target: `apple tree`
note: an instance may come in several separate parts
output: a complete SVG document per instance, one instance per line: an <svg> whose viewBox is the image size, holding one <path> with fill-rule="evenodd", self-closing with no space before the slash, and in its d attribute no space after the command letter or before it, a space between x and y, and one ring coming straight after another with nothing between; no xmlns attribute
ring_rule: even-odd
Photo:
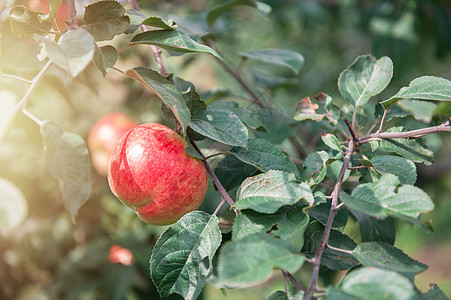
<svg viewBox="0 0 451 300"><path fill-rule="evenodd" d="M137 291L152 286L161 297L205 298L205 286L226 291L250 288L278 275L283 281L283 288L264 295L272 299L446 299L445 293L435 284L427 292L416 287L415 277L427 269L427 265L413 258L395 244L399 224L406 224L433 233L433 222L424 216L434 209L435 199L424 190L418 170L434 163L434 155L444 150L451 128L450 109L451 81L441 76L421 74L401 83L396 78L397 63L388 56L357 53L340 73L334 74L335 87L305 87L302 94L292 95L305 66L314 69L303 55L303 49L265 42L236 49L237 28L229 24L254 17L264 20L281 17L273 14L271 3L251 0L218 1L192 17L170 16L161 9L156 11L147 2L104 0L80 4L73 0L49 0L46 11L34 10L25 2L3 4L9 26L2 25L2 35L15 43L2 44L2 56L17 54L8 65L2 57L0 142L12 149L21 143L33 146L21 150L23 162L17 164L23 171L0 175L0 232L6 243L0 249L11 265L27 252L8 252L9 248L44 247L48 230L26 243L34 225L45 219L55 238L74 240L57 249L56 260L46 256L40 270L48 263L55 271L55 282L38 291L56 297L77 298L84 294L67 284L74 273L87 290L100 291L108 285L109 292L92 296L134 299L151 295ZM142 130L132 136L133 142L147 148L136 155L139 176L130 176L118 186L119 170L133 161L122 157L132 147L116 148L110 167L110 185L115 193L130 199L121 199L146 221L140 200L133 198L146 186L146 195L165 195L160 208L164 213L156 223L172 225L158 227L141 222L134 213L113 196L108 188L105 163L113 148L104 144L98 130L89 136L89 151L86 145L87 133L98 114L115 110L129 113L142 123L162 123L175 130L158 145ZM52 198L31 206L26 199L33 196L32 187L19 182L30 175ZM107 109L91 98L105 82L111 89ZM65 100L54 106L42 96L58 92ZM99 167L93 172L91 159L100 154L104 165ZM129 119L121 128L120 136L139 123ZM67 9L67 20L62 24L57 12L60 7ZM176 143L182 149L178 156L165 154ZM243 26L243 43L255 29ZM102 274L100 281L90 280L86 271ZM129 92L128 100L113 101L125 89ZM132 274L136 271L142 277L136 288ZM183 217L172 210L177 203L182 206ZM64 210L72 222L54 215ZM15 277L25 276L19 262ZM136 128L168 128L161 124ZM211 68L221 71L222 76L212 76ZM177 185L191 175L188 186ZM13 290L5 290L4 297L15 295ZM208 174L210 184L208 189L203 173ZM132 296L126 293L133 287L137 290ZM123 264L114 270L111 262ZM40 217L29 217L35 209ZM57 232L63 227L67 229L63 235ZM178 202L181 193L185 202ZM145 201L158 203L156 198ZM204 203L198 208L206 192ZM133 131L122 142L127 142Z"/></svg>

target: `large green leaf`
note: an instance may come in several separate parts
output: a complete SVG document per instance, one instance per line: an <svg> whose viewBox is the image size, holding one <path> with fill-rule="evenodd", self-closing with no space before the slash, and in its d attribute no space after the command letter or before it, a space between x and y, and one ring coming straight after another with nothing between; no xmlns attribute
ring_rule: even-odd
<svg viewBox="0 0 451 300"><path fill-rule="evenodd" d="M371 162L378 173L382 174L384 173L388 173L396 175L398 177L401 184L414 184L417 179L417 175L416 168L415 164L411 161L398 156L381 155L371 159Z"/></svg>
<svg viewBox="0 0 451 300"><path fill-rule="evenodd" d="M17 188L15 184L5 179L0 178L0 235L6 235L19 226L25 219L28 213L28 204L21 190Z"/></svg>
<svg viewBox="0 0 451 300"><path fill-rule="evenodd" d="M419 300L449 300L449 299L441 289L435 284L429 284L430 288L426 293L422 294L421 294L416 298Z"/></svg>
<svg viewBox="0 0 451 300"><path fill-rule="evenodd" d="M265 214L250 210L244 210L237 216L233 225L233 240L241 239L255 233L266 233L270 231L272 235L285 239L289 238L295 233L299 234L302 229L301 235L302 237L303 230L307 227L309 219L308 215L302 209L306 206L298 204L281 207L278 211L273 214Z"/></svg>
<svg viewBox="0 0 451 300"><path fill-rule="evenodd" d="M112 46L110 45L105 45L107 46L99 47L101 48L97 47L95 49L95 53L93 59L94 62L99 69L103 74L105 77L107 71L112 67L114 66L118 58L118 53L116 49Z"/></svg>
<svg viewBox="0 0 451 300"><path fill-rule="evenodd" d="M427 266L411 258L401 250L385 243L371 242L366 242L358 245L353 251L353 255L366 267L376 267L391 270L401 274L408 278L413 282L415 275L426 270Z"/></svg>
<svg viewBox="0 0 451 300"><path fill-rule="evenodd" d="M178 122L182 127L184 134L186 130L190 122L190 112L183 97L173 84L157 72L143 67L138 67L127 71L127 75L139 81L154 92L172 112Z"/></svg>
<svg viewBox="0 0 451 300"><path fill-rule="evenodd" d="M214 23L218 17L219 17L225 12L233 7L241 5L245 5L257 8L257 4L255 0L230 0L216 6L208 11L206 16L208 25L211 27Z"/></svg>
<svg viewBox="0 0 451 300"><path fill-rule="evenodd" d="M389 83L393 74L393 65L391 59L387 57L383 57L377 60L370 55L365 55L359 57L346 69L340 75L338 84L340 92L347 101L357 107L365 104L371 97L376 95L383 91Z"/></svg>
<svg viewBox="0 0 451 300"><path fill-rule="evenodd" d="M428 76L424 76L415 79L410 83L408 87L401 88L397 94L390 98L381 102L385 108L389 107L398 100L405 99L429 100L446 101L451 101L451 81L440 77Z"/></svg>
<svg viewBox="0 0 451 300"><path fill-rule="evenodd" d="M238 192L237 193L237 200L234 205L238 209L251 209L258 212L269 214L274 213L281 207L285 205L290 205L294 204L300 200L303 200L311 205L314 203L313 195L308 185L297 180L293 174L280 171L271 170L271 171L248 178L242 183Z"/></svg>
<svg viewBox="0 0 451 300"><path fill-rule="evenodd" d="M308 212L310 216L314 218L319 222L324 225L326 224L330 213L331 205L331 200L327 200L327 202L321 203L315 206ZM332 224L332 228L341 228L345 226L348 220L348 212L346 208L342 207L336 211L333 223Z"/></svg>
<svg viewBox="0 0 451 300"><path fill-rule="evenodd" d="M358 211L352 211L352 213L356 218L359 223L361 238L362 242L384 242L392 245L395 243L396 231L396 226L395 221L392 217L388 217L384 219L375 218L368 215L362 212Z"/></svg>
<svg viewBox="0 0 451 300"><path fill-rule="evenodd" d="M33 34L43 35L47 35L51 29L52 25L50 21L45 21L41 22L40 18L41 14L40 12L31 11L31 10L23 6L15 6L10 10L9 17L11 25L11 32L15 34L20 37L27 37L35 35Z"/></svg>
<svg viewBox="0 0 451 300"><path fill-rule="evenodd" d="M250 60L255 61L260 64L265 64L279 68L283 71L287 72L289 75L294 76L298 75L300 70L304 64L304 57L300 54L296 52L286 49L264 49L266 50L261 50L249 52L241 52L240 55L245 58Z"/></svg>
<svg viewBox="0 0 451 300"><path fill-rule="evenodd" d="M262 172L266 172L270 170L277 170L295 174L298 179L300 175L297 168L290 160L288 156L268 141L260 139L249 139L248 144L246 148L240 147L235 147L230 150L230 152L242 161L255 167Z"/></svg>
<svg viewBox="0 0 451 300"><path fill-rule="evenodd" d="M427 194L419 188L411 185L403 185L398 188L399 180L395 175L389 174L383 174L377 182L362 184L356 187L352 193L352 197L343 192L340 199L351 209L359 211L371 216L383 219L389 216L400 218L416 224L420 214L432 210L434 206L431 200Z"/></svg>
<svg viewBox="0 0 451 300"><path fill-rule="evenodd" d="M75 134L66 132L56 123L49 121L45 121L40 128L43 141L45 159L50 175L58 181L63 197L63 203L66 209L74 219L82 204L88 199L91 190L90 179L90 173L91 165L88 151L84 141L81 137Z"/></svg>
<svg viewBox="0 0 451 300"><path fill-rule="evenodd" d="M251 111L243 107L240 107L238 103L231 101L218 101L209 105L210 108L221 109L225 109L230 111L236 114L244 124L253 129L265 132L266 130L262 117L258 114Z"/></svg>
<svg viewBox="0 0 451 300"><path fill-rule="evenodd" d="M196 132L204 136L227 145L246 147L248 138L248 131L246 127L236 115L228 110L207 108L206 110L192 117L189 127Z"/></svg>
<svg viewBox="0 0 451 300"><path fill-rule="evenodd" d="M249 287L260 283L269 277L274 268L278 268L290 272L296 272L303 264L305 257L298 254L294 248L289 242L279 239L267 234L254 234L238 240L226 243L220 252L218 266L218 274L219 284L228 288L239 287Z"/></svg>
<svg viewBox="0 0 451 300"><path fill-rule="evenodd" d="M166 297L174 293L180 294L186 299L195 299L200 293L205 284L207 278L211 275L212 267L212 259L221 242L221 234L218 225L220 220L215 216L211 216L204 212L198 211L194 211L182 217L178 222L167 229L160 237L154 247L150 261L150 265L151 277L161 296Z"/></svg>
<svg viewBox="0 0 451 300"><path fill-rule="evenodd" d="M317 151L319 152L312 153L308 155L304 162L303 168L301 172L301 180L305 181L313 188L324 179L327 173L327 168L329 161L330 157L328 153L324 151Z"/></svg>
<svg viewBox="0 0 451 300"><path fill-rule="evenodd" d="M94 36L95 40L98 41L110 40L114 38L114 36L124 33L128 29L130 22L129 17L125 15L125 10L119 2L115 1L104 0L102 1L98 1L87 6L86 6L84 15L85 29Z"/></svg>
<svg viewBox="0 0 451 300"><path fill-rule="evenodd" d="M83 71L89 64L94 57L95 49L94 37L82 28L78 28L67 32L63 34L57 43L48 38L41 38L37 37L41 42L43 47L41 53L41 58L45 56L52 60L56 65L65 70L73 77L75 77Z"/></svg>
<svg viewBox="0 0 451 300"><path fill-rule="evenodd" d="M427 148L419 139L395 138L390 138L388 139L384 139L380 141L380 147L386 151L395 153L404 157L405 158L418 163L423 163L429 166L433 161L434 156L432 151ZM399 132L406 131L401 127L393 127L389 129L388 128L387 132Z"/></svg>
<svg viewBox="0 0 451 300"><path fill-rule="evenodd" d="M326 248L325 247L321 260L321 264L332 270L347 270L358 265L360 263L351 254L340 252ZM317 222L313 222L306 230L304 235L305 239L305 244L302 252L306 254L306 256L311 258L315 256L318 250L319 245L324 232L324 227ZM338 231L333 229L330 233L328 244L341 249L350 250L354 249L356 246L355 242L346 235Z"/></svg>
<svg viewBox="0 0 451 300"><path fill-rule="evenodd" d="M142 24L145 25L157 28L165 29L166 30L174 30L177 28L177 24L172 20L164 20L159 17L155 16L151 16L142 21Z"/></svg>
<svg viewBox="0 0 451 300"><path fill-rule="evenodd" d="M226 190L230 190L240 185L246 178L254 175L258 172L256 168L251 165L245 163L238 159L232 155L228 155L218 163L215 169L215 173L219 180L222 184Z"/></svg>
<svg viewBox="0 0 451 300"><path fill-rule="evenodd" d="M415 295L414 285L406 278L396 272L372 267L365 267L348 273L338 287L346 292L363 300L412 300Z"/></svg>
<svg viewBox="0 0 451 300"><path fill-rule="evenodd" d="M209 53L219 58L221 58L217 52L211 48L207 46L198 43L192 39L186 34L178 30L157 30L153 31L149 31L138 34L130 41L130 45L145 44L154 45L167 50L184 53L194 53L198 52L203 53Z"/></svg>

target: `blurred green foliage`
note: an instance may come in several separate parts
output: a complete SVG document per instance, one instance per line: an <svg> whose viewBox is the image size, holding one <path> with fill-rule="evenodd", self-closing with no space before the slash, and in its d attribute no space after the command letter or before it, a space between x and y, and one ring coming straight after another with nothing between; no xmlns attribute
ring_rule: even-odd
<svg viewBox="0 0 451 300"><path fill-rule="evenodd" d="M92 177L93 191L88 201L81 209L74 225L61 203L57 185L45 169L38 126L19 114L0 146L0 176L13 182L22 190L29 205L29 214L24 224L10 235L0 237L0 299L159 299L149 277L149 258L156 237L165 229L144 224L110 193L106 178L94 173ZM257 71L252 63L246 63L241 69L247 80L261 87L258 91L266 102L277 108L288 117L293 117L295 104L302 98L324 92L334 96L338 95L337 80L339 73L359 55L369 53L377 57L388 56L394 61L396 74L386 93L392 94L418 75L434 75L451 79L451 2L447 0L364 1L352 0L266 0L272 11L267 17L246 7L237 7L219 18L213 28L218 40L216 46L230 66L239 67L240 53L269 48L286 48L304 55L305 64L299 75L272 77ZM117 110L128 112L142 122L164 122L158 102L146 91L132 81L116 73L104 77L92 66L72 81L67 80L64 73L54 69L32 97L29 109L41 118L58 121L66 130L77 133L86 138L92 124L102 115ZM447 150L451 145L449 136L444 141L430 137L427 142L432 149L442 149L432 167L420 169L417 184L431 196L437 207L430 217L438 234L428 235L422 231L402 225L396 243L415 258L419 252L426 261L428 254L439 253L438 263L431 263L429 276L420 287L426 290L431 278L444 283L440 286L447 294L451 294L451 275L449 266L451 262L441 249L450 245L451 206L449 201L451 158ZM0 5L0 72L31 79L43 65L35 56L39 51L37 44L27 43L11 35L7 16L9 7L25 1L3 1ZM172 56L166 53L164 58L169 71L194 83L204 95L212 88L227 88L234 91L240 90L232 78L217 65L212 57L201 55ZM222 1L191 0L157 1L143 0L138 2L146 14L173 18L182 30L193 35L206 33L205 11ZM122 52L120 56L120 66L154 65L145 46ZM136 263L130 267L108 261L110 246L117 244L132 250ZM0 90L9 90L19 98L26 89L26 84L7 78L0 78ZM211 213L217 205L218 195L211 186L202 208ZM321 275L325 283L337 281L337 273L324 270ZM301 130L319 138L321 129L312 124ZM300 140L307 154L315 147L316 140ZM268 293L266 287L263 295L259 289L241 298L260 299ZM219 292L208 287L203 295L204 299L217 299ZM280 278L269 282L270 290L283 289ZM128 36L114 40L118 49L127 44ZM303 270L298 278L308 280L309 270ZM232 291L229 298L239 299L238 291Z"/></svg>

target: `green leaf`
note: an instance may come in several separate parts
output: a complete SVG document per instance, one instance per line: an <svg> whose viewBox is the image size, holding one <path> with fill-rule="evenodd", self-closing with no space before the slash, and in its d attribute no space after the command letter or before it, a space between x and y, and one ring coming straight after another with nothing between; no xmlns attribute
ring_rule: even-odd
<svg viewBox="0 0 451 300"><path fill-rule="evenodd" d="M359 223L361 238L362 242L384 242L389 244L394 245L395 241L396 233L396 226L395 221L392 217L388 217L384 219L380 219L373 217L369 216L363 212L357 211L352 211L352 213L356 218Z"/></svg>
<svg viewBox="0 0 451 300"><path fill-rule="evenodd" d="M130 41L130 45L145 44L154 45L167 50L184 53L209 53L219 58L221 58L218 53L211 48L207 46L200 44L196 42L184 33L178 30L156 30L154 31L149 31L138 34Z"/></svg>
<svg viewBox="0 0 451 300"><path fill-rule="evenodd" d="M332 270L347 270L359 264L359 262L351 254L340 252L325 248L321 260L321 264ZM302 252L306 254L306 256L311 258L315 256L324 231L324 227L315 221L307 229L304 235L305 239L305 244ZM344 234L336 230L331 230L328 242L328 244L334 247L346 250L353 250L356 246L354 241Z"/></svg>
<svg viewBox="0 0 451 300"><path fill-rule="evenodd" d="M257 169L251 165L245 163L238 159L232 155L226 155L224 159L219 162L215 169L215 173L219 180L222 184L226 190L230 190L240 185L246 178L254 175L257 173Z"/></svg>
<svg viewBox="0 0 451 300"><path fill-rule="evenodd" d="M230 111L236 114L245 125L255 130L258 130L266 133L266 129L262 118L260 115L242 107L240 107L238 103L231 101L222 101L220 102L215 102L209 105L210 108L221 109L225 109Z"/></svg>
<svg viewBox="0 0 451 300"><path fill-rule="evenodd" d="M314 102L309 98L311 97L306 97L302 99L296 104L296 113L294 117L294 119L298 121L311 120L318 122L328 118L325 112L324 113L320 113L316 112L319 110L319 105Z"/></svg>
<svg viewBox="0 0 451 300"><path fill-rule="evenodd" d="M112 67L114 66L118 58L118 54L116 49L112 46L111 45L107 45L99 48L97 47L94 49L96 50L94 55L93 60L96 65L103 74L105 77L107 71Z"/></svg>
<svg viewBox="0 0 451 300"><path fill-rule="evenodd" d="M61 36L57 43L48 38L41 38L36 36L37 39L41 41L43 47L41 53L41 58L45 56L52 60L56 65L64 70L68 71L71 76L75 77L81 73L89 64L94 57L95 49L95 45L93 37L88 32L81 28L68 31Z"/></svg>
<svg viewBox="0 0 451 300"><path fill-rule="evenodd" d="M334 150L341 152L341 147L340 143L338 139L335 135L329 133L325 133L323 132L321 136L321 137L323 141L326 145Z"/></svg>
<svg viewBox="0 0 451 300"><path fill-rule="evenodd" d="M406 278L396 272L372 267L364 267L347 274L339 286L342 290L352 295L359 297L364 300L410 300L414 298L415 293L413 284Z"/></svg>
<svg viewBox="0 0 451 300"><path fill-rule="evenodd" d="M270 295L268 299L269 300L302 300L304 296L304 292L299 290L297 290L293 292L288 292L288 295L286 292L282 291L277 291Z"/></svg>
<svg viewBox="0 0 451 300"><path fill-rule="evenodd" d="M162 298L175 293L181 295L186 299L196 299L204 286L207 278L211 275L212 267L212 260L221 243L221 233L218 226L220 220L215 216L211 216L205 212L195 211L187 214L181 218L178 222L167 229L158 239L153 249L150 261L150 275ZM205 264L207 257L208 259L207 267Z"/></svg>
<svg viewBox="0 0 451 300"><path fill-rule="evenodd" d="M250 6L256 8L257 8L257 4L255 0L229 0L209 10L206 17L208 25L211 27L215 22L223 13L232 8L236 6L243 5Z"/></svg>
<svg viewBox="0 0 451 300"><path fill-rule="evenodd" d="M419 295L418 300L449 300L449 299L441 289L435 284L429 284L430 288L426 293Z"/></svg>
<svg viewBox="0 0 451 300"><path fill-rule="evenodd" d="M402 108L402 110L411 114L412 114L415 119L420 120L426 123L430 123L434 114L434 112L437 107L435 103L417 100L401 100L397 102L398 107Z"/></svg>
<svg viewBox="0 0 451 300"><path fill-rule="evenodd" d="M47 21L40 22L39 16L42 14L39 12L32 11L24 6L15 6L10 10L9 17L11 25L11 32L20 37L30 37L35 34L42 35L47 35L50 30L51 30L52 26L51 22Z"/></svg>
<svg viewBox="0 0 451 300"><path fill-rule="evenodd" d="M166 30L174 30L177 28L177 24L172 20L164 20L159 17L155 16L151 16L142 21L142 24L145 25Z"/></svg>
<svg viewBox="0 0 451 300"><path fill-rule="evenodd" d="M86 31L92 34L92 35L96 41L104 41L113 39L117 35L124 33L128 28L130 24L129 17L125 15L125 10L119 2L115 1L103 0L105 1L98 1L86 6L84 18Z"/></svg>
<svg viewBox="0 0 451 300"><path fill-rule="evenodd" d="M180 294L186 299L196 299L204 286L207 278L211 275L212 269L212 260L221 242L221 234L218 225L220 220L215 216L211 216L205 212L195 211L184 215L178 222L167 229L158 239L153 249L150 261L150 265L151 277L161 296L166 297L174 293Z"/></svg>
<svg viewBox="0 0 451 300"><path fill-rule="evenodd" d="M149 17L147 15L140 11L139 11L132 9L125 9L125 10L124 14L129 17L130 22L130 26L138 26L142 24L144 20L145 20Z"/></svg>
<svg viewBox="0 0 451 300"><path fill-rule="evenodd" d="M427 266L411 258L401 250L385 243L372 242L360 243L353 252L353 254L365 267L376 267L393 271L402 274L413 282L416 275L426 270Z"/></svg>
<svg viewBox="0 0 451 300"><path fill-rule="evenodd" d="M5 179L0 178L0 234L3 236L8 235L24 221L28 213L28 204L21 190L13 183Z"/></svg>
<svg viewBox="0 0 451 300"><path fill-rule="evenodd" d="M202 101L193 84L190 82L178 77L172 77L172 81L177 89L183 96L192 116L197 115L204 111L207 107L205 103Z"/></svg>
<svg viewBox="0 0 451 300"><path fill-rule="evenodd" d="M248 178L242 183L238 192L237 193L237 200L234 206L238 209L251 209L258 212L269 214L274 213L281 207L285 205L292 205L302 199L303 200L311 205L314 203L313 195L308 185L297 180L293 174L280 171L271 170L271 171Z"/></svg>
<svg viewBox="0 0 451 300"><path fill-rule="evenodd" d="M49 7L49 11L47 14L43 14L39 15L39 18L41 22L43 21L47 21L51 22L56 16L57 11L61 5L62 0L50 0L49 2L48 0Z"/></svg>
<svg viewBox="0 0 451 300"><path fill-rule="evenodd" d="M443 101L451 101L451 81L440 77L428 76L424 76L415 79L410 83L408 87L404 87L399 90L399 92L392 97L384 101L380 102L386 108L390 107L394 103L399 100L404 99L430 100Z"/></svg>
<svg viewBox="0 0 451 300"><path fill-rule="evenodd" d="M290 75L295 76L299 75L299 70L303 67L304 63L304 57L300 54L296 52L290 50L284 49L264 49L266 50L261 50L249 52L240 52L241 57L255 61L260 65L265 64L279 68Z"/></svg>
<svg viewBox="0 0 451 300"><path fill-rule="evenodd" d="M431 200L427 194L419 188L411 185L402 185L397 189L400 180L394 175L385 173L377 182L362 184L356 187L352 193L352 197L343 192L340 199L351 209L359 211L371 216L383 219L389 216L396 217L417 224L420 214L432 210L434 206Z"/></svg>
<svg viewBox="0 0 451 300"><path fill-rule="evenodd" d="M383 156L377 156L370 161L376 169L379 174L388 173L396 175L398 177L401 184L414 184L417 179L417 173L415 164L411 161L398 156L381 155Z"/></svg>
<svg viewBox="0 0 451 300"><path fill-rule="evenodd" d="M327 173L327 164L329 161L329 154L324 151L319 151L308 155L304 162L303 170L301 172L301 180L306 181L313 188L320 182L323 180Z"/></svg>
<svg viewBox="0 0 451 300"><path fill-rule="evenodd" d="M373 96L377 95L385 89L391 80L393 73L393 65L391 59L388 57L383 57L377 60L370 55L363 55L365 56L360 56L346 69L340 75L338 84L340 92L347 101L357 107L363 105Z"/></svg>
<svg viewBox="0 0 451 300"><path fill-rule="evenodd" d="M190 123L190 112L183 97L173 84L157 72L143 67L138 67L127 71L126 75L139 81L154 92L172 112L178 122L181 126L184 134L187 128Z"/></svg>
<svg viewBox="0 0 451 300"><path fill-rule="evenodd" d="M88 151L84 141L81 137L75 134L66 132L56 123L49 121L45 121L40 128L42 137L46 164L51 176L58 181L63 197L63 203L66 209L74 219L80 207L88 198L91 192L90 177L90 173L91 165Z"/></svg>
<svg viewBox="0 0 451 300"><path fill-rule="evenodd" d="M233 240L237 240L256 233L266 233L271 232L272 235L284 239L290 238L294 233L299 234L299 230L302 230L301 235L309 223L309 217L302 209L306 206L298 204L281 207L278 211L273 214L265 214L250 210L244 210L237 216L233 225L233 233L232 231Z"/></svg>
<svg viewBox="0 0 451 300"><path fill-rule="evenodd" d="M310 216L314 218L323 225L326 225L330 212L331 206L331 200L327 200L327 202L316 205L308 212ZM337 210L335 216L334 220L332 224L332 228L341 228L345 226L348 220L348 212L346 208L342 207Z"/></svg>
<svg viewBox="0 0 451 300"><path fill-rule="evenodd" d="M390 138L388 139L384 139L380 141L380 147L386 151L395 153L401 156L414 162L430 165L433 161L434 156L432 151L428 149L426 145L422 144L419 139L395 138ZM389 129L388 128L387 132L399 132L406 131L401 127L393 127Z"/></svg>
<svg viewBox="0 0 451 300"><path fill-rule="evenodd" d="M332 286L327 289L326 297L325 295L325 300L361 300L363 299L357 296L354 296L339 289L335 287Z"/></svg>
<svg viewBox="0 0 451 300"><path fill-rule="evenodd" d="M246 127L235 114L227 110L206 108L206 110L195 116L193 116L189 125L194 131L202 135L227 145L246 147L248 138L248 131Z"/></svg>
<svg viewBox="0 0 451 300"><path fill-rule="evenodd" d="M253 234L242 239L226 243L221 250L218 260L218 271L219 283L223 286L230 288L247 287L258 284L269 278L274 268L278 268L290 272L296 272L303 264L305 257L299 255L290 243L267 234Z"/></svg>
<svg viewBox="0 0 451 300"><path fill-rule="evenodd" d="M298 179L300 175L297 168L290 160L288 156L266 140L258 139L249 139L248 144L246 148L240 147L235 147L230 150L230 153L236 156L237 158L246 163L252 165L262 172L266 172L270 170L277 170L295 174Z"/></svg>

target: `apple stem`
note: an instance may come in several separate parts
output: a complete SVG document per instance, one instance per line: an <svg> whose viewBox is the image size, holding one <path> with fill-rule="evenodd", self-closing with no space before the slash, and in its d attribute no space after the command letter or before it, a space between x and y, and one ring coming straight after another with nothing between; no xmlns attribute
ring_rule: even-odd
<svg viewBox="0 0 451 300"><path fill-rule="evenodd" d="M220 203L217 207L212 215L216 216L222 206L225 202L225 200L223 196L222 199Z"/></svg>
<svg viewBox="0 0 451 300"><path fill-rule="evenodd" d="M212 180L215 185L225 201L232 207L236 214L240 213L239 212L234 206L234 202L221 183L211 168L206 159L206 158L194 141L190 140L190 142L193 146L196 151L201 155L202 159L207 171L209 174Z"/></svg>

